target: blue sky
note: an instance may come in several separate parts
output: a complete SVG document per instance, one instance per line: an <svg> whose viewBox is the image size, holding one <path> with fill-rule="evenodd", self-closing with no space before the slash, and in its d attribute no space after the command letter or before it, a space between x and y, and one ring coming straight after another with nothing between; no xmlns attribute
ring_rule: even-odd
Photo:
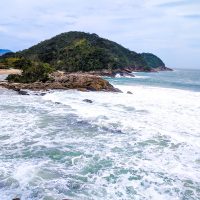
<svg viewBox="0 0 200 200"><path fill-rule="evenodd" d="M0 48L10 49L14 51L21 50L60 33L73 30L94 33L117 42L130 49L139 52L151 52L161 57L167 66L174 68L200 68L200 0L1 0L0 25Z"/></svg>

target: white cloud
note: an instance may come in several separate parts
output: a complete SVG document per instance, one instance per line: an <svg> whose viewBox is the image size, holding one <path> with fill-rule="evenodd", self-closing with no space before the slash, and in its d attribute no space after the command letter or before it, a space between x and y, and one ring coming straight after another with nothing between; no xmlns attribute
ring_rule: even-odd
<svg viewBox="0 0 200 200"><path fill-rule="evenodd" d="M200 51L200 46L195 44L199 41L200 34L198 13L200 9L200 2L196 0L114 0L72 0L7 0L1 0L0 27L0 47L9 48L15 50L26 48L40 41L53 36L62 32L66 32L72 30L79 30L89 32L94 32L102 36L122 44L130 49L138 51L144 51L156 53L164 59L168 65L173 66L174 60L180 60L178 68L179 67L193 63L191 67L198 67L198 60L197 56ZM183 54L189 60L185 60L180 64L183 59ZM195 48L195 54L193 54L191 48Z"/></svg>

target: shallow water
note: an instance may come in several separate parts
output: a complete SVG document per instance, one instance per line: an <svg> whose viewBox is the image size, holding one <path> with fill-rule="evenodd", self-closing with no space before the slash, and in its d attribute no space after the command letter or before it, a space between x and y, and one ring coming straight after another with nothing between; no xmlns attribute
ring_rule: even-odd
<svg viewBox="0 0 200 200"><path fill-rule="evenodd" d="M197 90L179 89L161 86L157 87L139 83L135 84L135 79L128 79L126 84L120 79L112 79L111 81L124 92L119 94L99 92L57 91L49 93L44 96L22 96L10 91L0 89L0 193L2 200L9 200L15 197L19 197L23 200L58 200L66 198L74 200L106 199L165 200L200 200L200 94ZM94 103L89 104L81 100L90 98ZM134 95L125 93L130 90Z"/></svg>

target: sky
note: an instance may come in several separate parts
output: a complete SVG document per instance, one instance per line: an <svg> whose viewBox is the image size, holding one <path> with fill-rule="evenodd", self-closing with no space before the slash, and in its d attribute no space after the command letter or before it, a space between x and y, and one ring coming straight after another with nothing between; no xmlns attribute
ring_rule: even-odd
<svg viewBox="0 0 200 200"><path fill-rule="evenodd" d="M146 52L154 53L162 59L168 67L177 68L200 68L200 0L1 0L0 25L0 48L5 48L14 51L22 50L42 41L50 38L63 32L74 31L82 31L91 33L95 33L102 37L112 40L130 49L139 53Z"/></svg>

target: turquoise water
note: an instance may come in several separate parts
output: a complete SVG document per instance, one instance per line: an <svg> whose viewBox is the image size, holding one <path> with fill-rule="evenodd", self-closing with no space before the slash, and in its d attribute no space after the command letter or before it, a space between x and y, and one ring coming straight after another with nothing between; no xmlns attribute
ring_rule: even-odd
<svg viewBox="0 0 200 200"><path fill-rule="evenodd" d="M113 83L123 85L133 85L131 84L138 85L144 85L151 86L164 87L182 89L197 91L200 91L200 70L175 69L173 72L169 71L169 72L149 73L135 73L136 77L137 78L116 78L113 80L111 80Z"/></svg>
<svg viewBox="0 0 200 200"><path fill-rule="evenodd" d="M10 200L18 196L22 200L60 200L64 199L81 200L200 200L200 99L198 71L178 71L173 72L151 73L137 73L135 78L123 78L109 79L117 87L121 89L124 93L90 92L81 92L73 90L65 91L53 91L43 96L29 95L31 96L23 96L11 91L0 88L0 200ZM92 99L92 104L85 103L82 99ZM130 90L134 95L125 94Z"/></svg>

